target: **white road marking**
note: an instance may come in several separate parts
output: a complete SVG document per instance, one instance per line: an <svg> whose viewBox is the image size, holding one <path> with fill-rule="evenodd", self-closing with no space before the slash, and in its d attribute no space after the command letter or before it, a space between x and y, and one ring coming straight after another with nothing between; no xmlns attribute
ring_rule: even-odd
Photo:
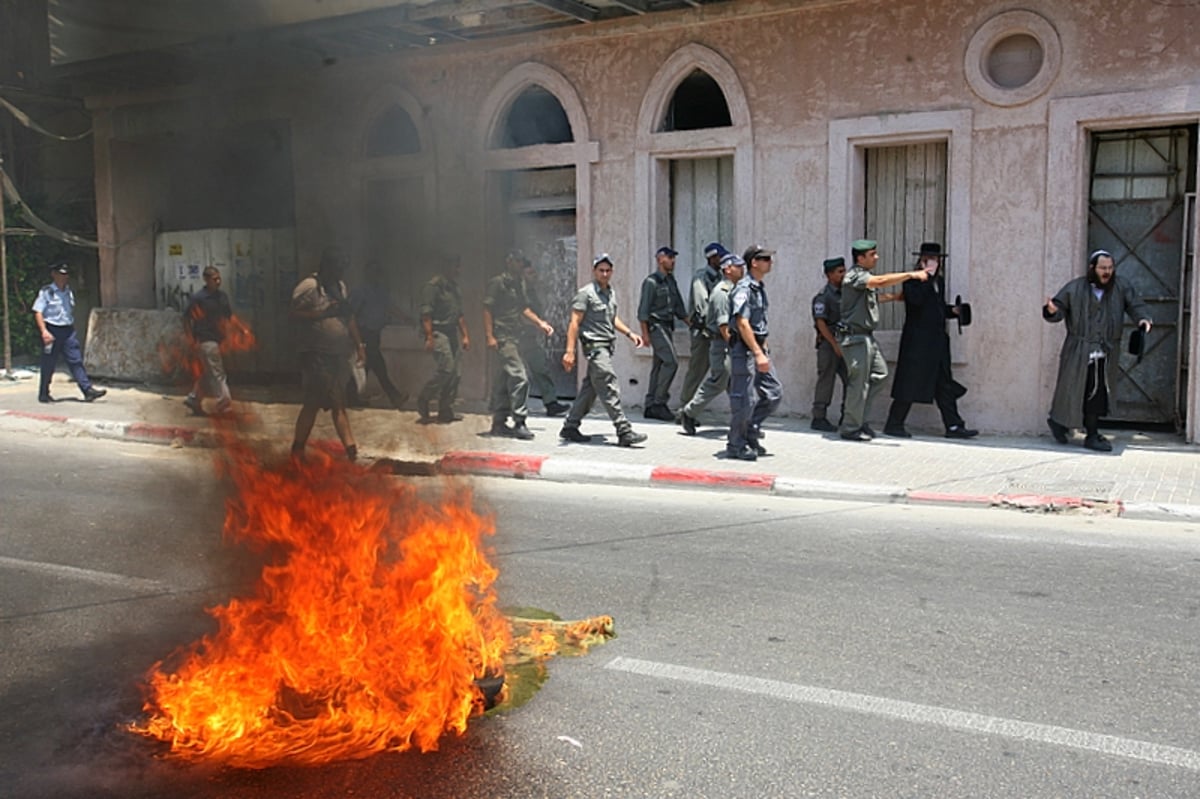
<svg viewBox="0 0 1200 799"><path fill-rule="evenodd" d="M1200 751L1057 726L1034 723L862 694L624 657L618 657L604 666L612 670L777 698L790 702L820 705L904 721L1073 748L1193 770L1200 771Z"/></svg>
<svg viewBox="0 0 1200 799"><path fill-rule="evenodd" d="M4 557L0 557L0 568L4 568L93 583L99 585L129 589L142 592L162 592L170 590L166 584L156 581L124 575L57 564Z"/></svg>

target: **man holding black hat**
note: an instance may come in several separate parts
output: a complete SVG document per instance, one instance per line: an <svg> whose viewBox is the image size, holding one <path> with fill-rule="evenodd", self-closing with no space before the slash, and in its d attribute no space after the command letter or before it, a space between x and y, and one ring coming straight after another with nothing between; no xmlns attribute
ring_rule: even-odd
<svg viewBox="0 0 1200 799"><path fill-rule="evenodd" d="M873 240L861 239L852 242L851 249L854 265L843 279L841 308L842 314L838 343L842 349L848 375L843 417L839 435L845 440L868 441L875 435L866 422L870 406L888 375L886 362L873 336L879 320L878 303L898 300L901 295L893 293L878 296L878 289L912 280L927 281L930 275L923 269L878 275L871 272L878 263L877 243Z"/></svg>
<svg viewBox="0 0 1200 799"><path fill-rule="evenodd" d="M968 390L952 378L950 342L946 329L946 320L956 318L963 322L961 302L952 305L945 302L944 266L947 256L938 242L923 242L916 253L918 268L928 273L929 279L921 283L908 282L903 285L902 294L905 304L905 319L902 331L896 370L891 391L893 400L884 430L885 435L903 438L912 438L905 426L905 421L913 403L936 403L945 428L945 437L955 439L967 439L978 435L978 431L967 428L957 408L957 400Z"/></svg>
<svg viewBox="0 0 1200 799"><path fill-rule="evenodd" d="M1084 447L1095 451L1110 452L1113 446L1098 430L1099 418L1111 414L1109 386L1115 375L1124 315L1128 314L1145 335L1152 327L1149 308L1139 297L1132 283L1116 275L1114 257L1107 250L1096 250L1089 258L1087 275L1070 281L1052 298L1047 299L1042 310L1043 318L1052 323L1062 321L1066 324L1066 337L1060 354L1057 380L1047 423L1055 440L1066 445L1072 428L1084 427L1086 433Z"/></svg>
<svg viewBox="0 0 1200 799"><path fill-rule="evenodd" d="M575 399L568 412L559 436L564 442L587 443L592 437L581 432L580 424L597 399L601 401L616 429L619 446L628 447L645 442L647 435L634 431L621 406L620 382L611 363L617 333L628 337L636 349L644 346L643 339L617 316L617 297L611 286L613 264L608 253L602 253L593 260L593 281L579 289L571 303L571 316L568 326L566 347L562 360L564 371L571 372L575 368L577 343L582 347L586 361L586 372Z"/></svg>
<svg viewBox="0 0 1200 799"><path fill-rule="evenodd" d="M763 280L772 269L775 252L757 244L746 250L743 258L747 272L732 291L730 317L731 337L730 356L731 376L729 390L731 413L731 423L727 441L726 456L733 459L752 461L768 453L761 443L761 425L778 406L782 397L782 387L776 375L768 346L768 299Z"/></svg>
<svg viewBox="0 0 1200 799"><path fill-rule="evenodd" d="M641 326L642 338L651 345L653 353L651 370L647 383L644 405L644 418L674 422L674 415L668 407L669 391L678 368L678 361L673 339L675 319L686 321L687 315L674 275L677 252L669 246L662 246L655 252L656 269L643 281L637 315Z"/></svg>
<svg viewBox="0 0 1200 799"><path fill-rule="evenodd" d="M39 402L48 403L53 401L49 389L59 355L63 356L77 385L82 392L85 402L91 402L106 395L106 390L95 388L84 368L81 347L75 333L74 324L75 297L68 284L70 271L66 262L58 262L49 266L52 282L41 288L32 307L43 345L40 368Z"/></svg>
<svg viewBox="0 0 1200 799"><path fill-rule="evenodd" d="M846 272L845 259L840 256L824 260L823 268L827 283L812 300L812 314L817 335L816 342L818 376L814 393L811 429L824 432L836 432L837 428L826 418L827 410L833 395L836 377L841 379L843 390L843 408L845 403L847 379L847 371L840 346L834 332L841 318L841 288Z"/></svg>
<svg viewBox="0 0 1200 799"><path fill-rule="evenodd" d="M711 336L705 321L711 293L722 277L721 261L728 252L721 243L714 241L705 246L704 254L707 263L694 272L689 295L687 320L691 336L688 368L685 374L680 397L681 408L691 401L710 367L709 356Z"/></svg>

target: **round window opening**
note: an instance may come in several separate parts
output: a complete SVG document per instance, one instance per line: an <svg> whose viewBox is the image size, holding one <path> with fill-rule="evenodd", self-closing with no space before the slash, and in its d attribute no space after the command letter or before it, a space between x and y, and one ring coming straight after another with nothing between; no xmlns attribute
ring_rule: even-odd
<svg viewBox="0 0 1200 799"><path fill-rule="evenodd" d="M1027 33L1017 33L1003 38L996 43L987 54L984 67L986 76L995 85L1003 89L1016 89L1027 85L1035 79L1042 68L1045 56L1041 43L1033 36Z"/></svg>

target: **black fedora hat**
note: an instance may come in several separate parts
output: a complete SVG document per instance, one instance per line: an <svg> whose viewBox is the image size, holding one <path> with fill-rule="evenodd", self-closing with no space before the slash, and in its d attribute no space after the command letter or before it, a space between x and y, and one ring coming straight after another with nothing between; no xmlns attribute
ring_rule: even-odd
<svg viewBox="0 0 1200 799"><path fill-rule="evenodd" d="M1134 328L1131 333L1128 345L1128 354L1136 356L1138 362L1140 363L1144 354L1145 348L1145 333L1142 327L1139 326Z"/></svg>
<svg viewBox="0 0 1200 799"><path fill-rule="evenodd" d="M959 330L960 334L963 327L968 326L972 323L972 309L970 303L963 302L961 295L956 295L954 306L958 311L957 318Z"/></svg>
<svg viewBox="0 0 1200 799"><path fill-rule="evenodd" d="M911 255L924 256L930 255L940 257L948 257L949 253L942 251L942 245L937 242L922 242L918 250Z"/></svg>

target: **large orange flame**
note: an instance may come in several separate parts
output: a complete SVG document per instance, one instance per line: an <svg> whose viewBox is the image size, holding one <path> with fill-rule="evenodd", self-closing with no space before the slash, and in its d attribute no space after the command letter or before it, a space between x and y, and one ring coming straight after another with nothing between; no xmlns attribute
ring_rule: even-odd
<svg viewBox="0 0 1200 799"><path fill-rule="evenodd" d="M468 717L483 710L483 699L474 679L503 671L502 657L512 644L510 626L497 608L493 586L497 573L480 549L483 537L493 533L491 521L476 514L464 489L432 505L397 480L314 453L307 462L268 467L236 445L224 460L237 492L227 508L225 534L269 555L254 593L208 611L218 622L218 630L151 668L145 719L131 729L169 744L171 753L190 759L215 759L236 766L258 768L285 762L312 764L407 749L433 750L442 734L464 732Z"/></svg>

